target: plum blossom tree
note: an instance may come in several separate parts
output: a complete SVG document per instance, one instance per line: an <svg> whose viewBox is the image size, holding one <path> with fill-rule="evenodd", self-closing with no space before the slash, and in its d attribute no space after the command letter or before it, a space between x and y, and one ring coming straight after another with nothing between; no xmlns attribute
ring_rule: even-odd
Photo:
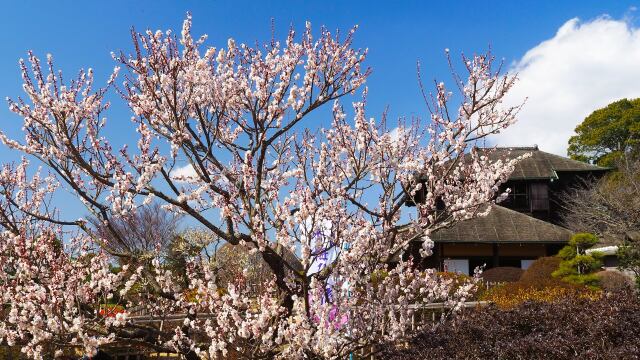
<svg viewBox="0 0 640 360"><path fill-rule="evenodd" d="M323 28L315 39L309 23L299 38L292 29L284 42L274 41L252 47L229 40L225 48L205 47L206 36L193 39L189 14L179 36L167 31L132 33L134 54L113 54L117 65L105 88L94 90L92 70L82 71L73 81L64 81L49 55L45 67L31 52L27 61L20 61L26 97L8 101L10 109L23 119L24 139L17 140L0 133L2 143L42 162L52 175L27 179L27 161L3 169L0 180L1 258L0 292L8 315L0 318L0 342L22 345L27 356L40 359L50 350L59 355L66 347L80 347L90 355L101 345L124 343L159 351L174 351L191 360L207 353L212 359L230 354L254 358L338 358L372 345L399 340L411 335L411 305L447 300L455 310L474 285L461 286L452 295L450 282L393 257L413 240L423 238L423 257L430 254L429 232L480 214L480 207L496 198L499 185L505 181L517 160L492 161L475 147L479 142L513 123L518 109L502 107L501 101L516 79L495 69L491 53L463 59L464 76L454 75L456 96L439 82L433 94L424 92L431 119L423 125L419 120L403 121L393 131L365 115L366 87L350 116L338 100L357 93L371 72L363 64L368 51L353 47L354 28L346 34L333 34ZM259 253L271 272L271 285L263 294L251 295L239 291L232 282L222 290L206 253L207 243L198 244L204 251L190 256L182 274L174 273L157 256L148 266L109 272L111 262L136 255L104 245L105 231L110 239L127 236L113 227L123 218L154 201L200 225L213 235L209 239ZM129 107L138 140L135 148L114 149L104 133L108 91L115 91ZM85 220L65 221L51 205L51 196L59 183L74 192L93 217L102 222L102 235L92 230ZM333 109L331 127L321 130L308 115L327 104ZM118 301L125 308L115 316L102 316L97 310L103 304ZM134 308L161 322L161 327L137 321ZM335 259L317 272L309 270L329 251ZM406 202L416 204L418 216L407 214ZM295 255L295 266L277 247ZM374 283L371 276L383 273L387 275ZM126 73L122 82L116 81L122 68ZM417 202L418 191L426 196Z"/></svg>
<svg viewBox="0 0 640 360"><path fill-rule="evenodd" d="M4 166L0 172L0 222L4 229L0 236L0 301L5 305L0 322L0 338L5 345L22 345L22 350L29 358L42 358L44 354L58 355L74 344L82 344L88 352L94 352L99 345L112 342L116 337L115 333L91 331L99 326L110 326L123 320L123 315L106 319L100 319L90 305L108 302L117 291L117 287L124 283L125 272L114 274L109 271L110 258L85 236L77 232L64 234L61 225L71 224L55 220L56 213L47 209L48 200L56 185L53 177L40 178L39 174L28 180L26 173L27 162L23 161L16 167Z"/></svg>

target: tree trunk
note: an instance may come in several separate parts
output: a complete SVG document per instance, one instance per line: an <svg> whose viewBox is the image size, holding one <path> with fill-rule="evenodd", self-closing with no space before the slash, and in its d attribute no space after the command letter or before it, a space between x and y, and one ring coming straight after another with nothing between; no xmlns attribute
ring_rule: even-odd
<svg viewBox="0 0 640 360"><path fill-rule="evenodd" d="M184 355L185 359L188 360L201 360L201 358L193 351L191 350L185 354Z"/></svg>
<svg viewBox="0 0 640 360"><path fill-rule="evenodd" d="M276 284L281 291L285 292L285 295L283 305L289 313L293 310L294 303L292 298L293 292L289 287L285 281L286 273L286 268L281 257L271 248L267 247L264 252L261 253L264 260L270 268L274 274L276 278Z"/></svg>

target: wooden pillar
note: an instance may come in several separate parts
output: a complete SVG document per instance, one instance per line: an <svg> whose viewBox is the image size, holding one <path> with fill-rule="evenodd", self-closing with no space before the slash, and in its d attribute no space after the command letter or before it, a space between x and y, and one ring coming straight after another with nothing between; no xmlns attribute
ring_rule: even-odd
<svg viewBox="0 0 640 360"><path fill-rule="evenodd" d="M493 267L499 267L499 250L497 242L492 244L493 263Z"/></svg>

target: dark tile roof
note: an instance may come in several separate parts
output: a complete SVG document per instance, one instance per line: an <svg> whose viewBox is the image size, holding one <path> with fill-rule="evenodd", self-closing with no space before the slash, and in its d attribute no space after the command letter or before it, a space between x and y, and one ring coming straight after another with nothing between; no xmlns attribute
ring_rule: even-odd
<svg viewBox="0 0 640 360"><path fill-rule="evenodd" d="M497 159L514 158L530 153L530 157L523 160L518 163L510 177L511 180L534 179L543 179L558 178L558 172L582 172L586 171L597 172L606 171L610 169L567 158L539 150L537 146L532 147L499 147L494 151L489 152L491 158Z"/></svg>
<svg viewBox="0 0 640 360"><path fill-rule="evenodd" d="M570 230L535 218L525 214L497 205L491 205L492 209L487 216L474 218L456 223L451 227L434 232L430 236L433 241L442 242L453 242L514 243L563 243L568 241L572 234Z"/></svg>

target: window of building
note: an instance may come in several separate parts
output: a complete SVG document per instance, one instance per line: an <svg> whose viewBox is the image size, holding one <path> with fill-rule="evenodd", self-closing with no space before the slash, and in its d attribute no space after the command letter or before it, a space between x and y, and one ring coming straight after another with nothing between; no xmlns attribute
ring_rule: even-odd
<svg viewBox="0 0 640 360"><path fill-rule="evenodd" d="M521 265L520 267L525 270L529 268L530 266L535 260L528 259L524 259L522 260L521 261Z"/></svg>
<svg viewBox="0 0 640 360"><path fill-rule="evenodd" d="M507 185L510 190L510 193L504 203L507 207L514 209L529 209L530 206L529 201L529 193L527 183L523 182L515 182Z"/></svg>
<svg viewBox="0 0 640 360"><path fill-rule="evenodd" d="M448 272L461 273L469 276L469 259L444 259L444 271Z"/></svg>
<svg viewBox="0 0 640 360"><path fill-rule="evenodd" d="M549 198L548 187L547 183L531 183L531 211L545 211L549 210Z"/></svg>

